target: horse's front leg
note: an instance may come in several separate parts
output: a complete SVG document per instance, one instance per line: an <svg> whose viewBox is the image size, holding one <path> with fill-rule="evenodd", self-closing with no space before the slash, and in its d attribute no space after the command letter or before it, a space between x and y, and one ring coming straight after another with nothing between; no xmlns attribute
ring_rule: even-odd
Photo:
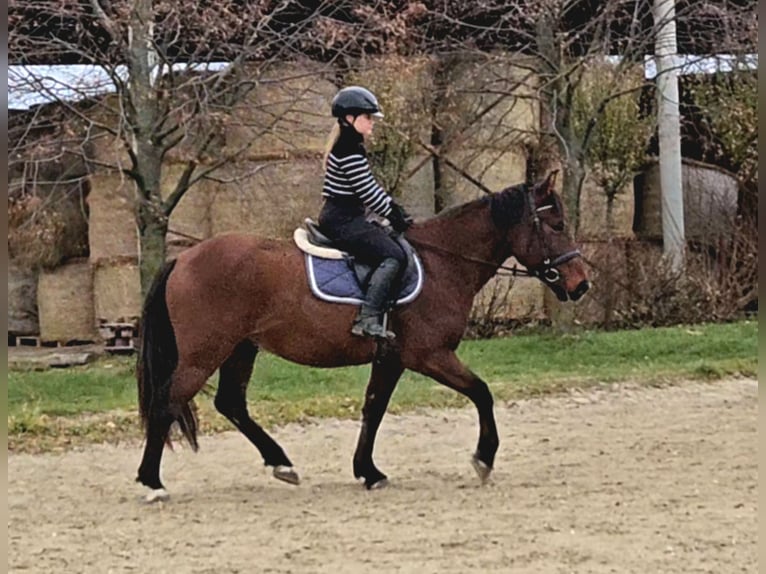
<svg viewBox="0 0 766 574"><path fill-rule="evenodd" d="M463 365L452 351L444 350L432 354L424 362L413 369L455 390L469 398L475 405L479 413L480 431L477 449L473 456L472 463L482 482L487 481L493 466L495 457L499 444L499 440L493 410L493 398L487 384Z"/></svg>
<svg viewBox="0 0 766 574"><path fill-rule="evenodd" d="M387 478L375 465L372 458L375 438L380 424L389 402L390 398L403 371L399 355L393 350L379 351L373 363L371 375L366 391L364 405L362 411L362 422L357 445L353 460L353 466L354 474L357 479L364 479L365 486L369 489L385 486Z"/></svg>

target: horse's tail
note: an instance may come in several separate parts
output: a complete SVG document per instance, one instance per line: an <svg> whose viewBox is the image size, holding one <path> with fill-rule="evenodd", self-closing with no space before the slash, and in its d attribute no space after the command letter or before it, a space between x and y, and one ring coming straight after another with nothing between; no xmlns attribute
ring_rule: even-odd
<svg viewBox="0 0 766 574"><path fill-rule="evenodd" d="M145 299L140 326L140 347L137 365L137 373L139 408L142 422L148 439L149 427L149 420L154 417L160 418L169 414L169 400L172 375L178 364L178 350L174 331L170 318L166 300L166 288L168 279L177 262L173 260L164 265L153 282ZM188 402L181 407L181 412L172 414L174 420L178 422L182 432L195 451L198 447L196 435L197 429L196 417Z"/></svg>

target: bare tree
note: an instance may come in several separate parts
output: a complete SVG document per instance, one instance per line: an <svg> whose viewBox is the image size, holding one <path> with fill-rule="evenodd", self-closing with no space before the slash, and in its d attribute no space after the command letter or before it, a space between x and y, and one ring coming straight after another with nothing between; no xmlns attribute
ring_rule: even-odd
<svg viewBox="0 0 766 574"><path fill-rule="evenodd" d="M12 64L79 63L102 71L86 75L87 81L50 79L42 69L29 69L26 81L30 91L45 92L58 103L56 115L44 117L69 143L62 152L87 156L89 169L115 169L134 182L137 226L140 232L142 286L145 290L165 256L165 238L170 214L190 187L203 179L216 177L221 167L248 152L260 135L268 134L280 117L263 113L249 131L250 139L233 144L221 140L239 102L255 100L261 85L286 80L292 72L284 63L307 58L332 65L323 71L340 83L352 77L376 56L394 54L403 62L417 57L429 61L428 93L414 106L401 104L404 117L392 123L388 138L381 138L376 157L395 169L383 177L395 189L427 162L433 166L435 211L451 203L450 190L466 175L474 174L485 185L516 183L493 175L514 156L523 156L527 178L556 165L564 166L563 189L570 218L577 227L581 188L587 169L593 168L593 144L604 141L600 128L611 103L642 87L640 82L623 82L652 50L651 2L639 0L596 3L583 0L459 1L349 0L308 3L295 0L221 1L212 3L135 0L11 0L9 7L9 51ZM731 50L752 48L751 30L755 3L683 1L678 6L680 45L700 53L716 51L723 29ZM588 71L601 64L612 55L612 82L589 105L589 117L572 113L578 97L587 86ZM112 162L79 144L78 129L96 149L108 137L120 141L124 153ZM170 193L159 193L164 166L169 157L183 166ZM25 157L25 128L44 116L42 107L37 118L28 118L18 126L15 157ZM522 110L540 110L532 127L516 122ZM427 144L431 158L416 157L417 143ZM72 94L91 97L88 105L72 103ZM117 97L93 99L93 93L108 90ZM391 82L410 80L411 74L392 75Z"/></svg>
<svg viewBox="0 0 766 574"><path fill-rule="evenodd" d="M232 146L221 140L234 108L246 99L256 101L260 85L290 80L291 69L282 74L281 64L308 56L327 61L338 59L341 49L329 54L324 48L327 24L340 12L330 1L309 6L287 0L246 2L226 1L210 3L142 0L13 0L9 7L10 30L9 49L12 64L77 64L83 67L65 77L45 66L28 66L15 72L15 89L41 95L56 103L54 112L44 106L33 109L17 127L12 156L20 162L28 160L31 147L38 144L27 126L43 123L50 124L63 153L86 158L89 169L107 169L121 173L134 184L135 217L140 239L141 286L145 292L166 256L165 240L169 217L185 193L199 181L213 177L220 168L248 151L254 142L271 128L306 93L293 93L293 101L280 102L281 117L266 113L258 114L258 125L250 126L251 138ZM183 166L169 193L160 193L164 167L170 158ZM97 152L111 141L118 141L122 151L113 158ZM114 93L115 97L98 97L105 93Z"/></svg>

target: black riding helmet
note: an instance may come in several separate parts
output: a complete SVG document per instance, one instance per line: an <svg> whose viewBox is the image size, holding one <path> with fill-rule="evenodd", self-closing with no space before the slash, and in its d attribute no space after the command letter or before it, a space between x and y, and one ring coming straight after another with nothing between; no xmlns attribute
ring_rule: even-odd
<svg viewBox="0 0 766 574"><path fill-rule="evenodd" d="M370 114L378 118L384 117L377 99L375 95L370 91L363 87L357 86L350 86L340 90L332 100L332 116L339 118L343 118L347 115L351 115L355 117L361 114Z"/></svg>

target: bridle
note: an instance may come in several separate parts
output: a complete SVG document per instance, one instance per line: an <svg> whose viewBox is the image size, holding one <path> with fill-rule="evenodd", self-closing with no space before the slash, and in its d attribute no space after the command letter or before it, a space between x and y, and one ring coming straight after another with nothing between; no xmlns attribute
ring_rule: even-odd
<svg viewBox="0 0 766 574"><path fill-rule="evenodd" d="M536 237L538 237L543 246L544 255L542 264L534 267L523 270L523 275L536 277L542 282L549 285L557 283L561 276L558 266L582 255L579 249L574 249L553 258L549 255L550 249L545 235L542 230L542 224L540 220L539 213L553 208L553 205L544 205L539 207L535 207L533 192L531 189L524 194L530 211Z"/></svg>

